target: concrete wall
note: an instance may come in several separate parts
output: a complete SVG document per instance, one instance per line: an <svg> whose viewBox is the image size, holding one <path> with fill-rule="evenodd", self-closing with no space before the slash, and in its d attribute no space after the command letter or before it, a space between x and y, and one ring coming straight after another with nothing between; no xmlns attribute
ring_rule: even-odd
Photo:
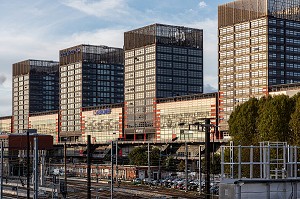
<svg viewBox="0 0 300 199"><path fill-rule="evenodd" d="M235 184L231 182L220 182L219 199L251 199L255 198L260 199L295 199L300 197L300 182L273 182L266 182L262 181L261 183L245 183Z"/></svg>

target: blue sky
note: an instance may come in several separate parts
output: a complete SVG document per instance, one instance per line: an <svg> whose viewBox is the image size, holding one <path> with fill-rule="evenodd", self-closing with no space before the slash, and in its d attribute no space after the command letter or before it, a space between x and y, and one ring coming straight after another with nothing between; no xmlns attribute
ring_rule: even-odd
<svg viewBox="0 0 300 199"><path fill-rule="evenodd" d="M216 90L217 84L217 6L230 1L228 0L50 0L12 0L6 1L2 0L0 6L0 62L1 66L0 75L0 116L4 116L11 115L11 98L12 94L11 90L11 72L12 64L23 60L30 59L58 60L58 50L80 44L106 45L116 47L123 47L123 32L154 23L163 23L198 28L204 30L204 82L206 91Z"/></svg>

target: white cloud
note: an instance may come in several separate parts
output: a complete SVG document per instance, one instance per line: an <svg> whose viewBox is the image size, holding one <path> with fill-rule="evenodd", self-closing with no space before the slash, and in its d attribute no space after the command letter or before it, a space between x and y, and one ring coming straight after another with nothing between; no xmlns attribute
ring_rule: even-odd
<svg viewBox="0 0 300 199"><path fill-rule="evenodd" d="M91 32L86 31L86 32L75 33L70 37L72 38L67 38L67 40L63 43L69 43L67 42L71 40L74 44L75 45L83 43L85 44L100 45L107 45L107 46L123 48L123 40L125 29L121 29L111 28L112 29L107 28L105 29L99 29L95 31ZM67 46L63 47L66 48L66 47Z"/></svg>
<svg viewBox="0 0 300 199"><path fill-rule="evenodd" d="M207 5L205 1L200 1L198 5L199 5L200 8L204 8L208 6Z"/></svg>
<svg viewBox="0 0 300 199"><path fill-rule="evenodd" d="M101 0L97 1L85 0L67 0L63 3L66 5L89 15L100 17L107 17L106 20L112 20L118 17L121 17L129 14L128 10L130 9L124 0Z"/></svg>

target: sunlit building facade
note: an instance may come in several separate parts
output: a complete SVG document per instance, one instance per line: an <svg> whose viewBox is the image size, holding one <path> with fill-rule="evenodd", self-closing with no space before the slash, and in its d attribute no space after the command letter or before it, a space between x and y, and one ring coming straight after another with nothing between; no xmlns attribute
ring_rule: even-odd
<svg viewBox="0 0 300 199"><path fill-rule="evenodd" d="M91 135L91 143L98 143L109 142L113 140L116 140L123 137L122 130L123 124L122 122L123 104L114 104L112 105L107 105L95 107L84 108L82 115L83 121L82 140L86 142L87 135Z"/></svg>
<svg viewBox="0 0 300 199"><path fill-rule="evenodd" d="M8 116L4 117L0 117L0 132L5 133L11 133L12 131L12 118L11 116Z"/></svg>
<svg viewBox="0 0 300 199"><path fill-rule="evenodd" d="M227 122L231 113L237 105L246 101L251 97L260 97L268 94L270 86L280 84L286 84L300 81L300 50L299 46L300 38L300 17L299 12L300 0L294 0L288 1L278 0L236 0L236 1L220 5L218 9L219 59L219 89L220 95L219 110L221 130L228 130L228 126Z"/></svg>
<svg viewBox="0 0 300 199"><path fill-rule="evenodd" d="M171 97L194 94L203 92L203 31L198 29L160 24L155 24L130 31L124 33L125 65L125 83L124 87L125 103L124 105L125 123L124 135L126 139L139 140L155 140L159 138L157 124L158 120L156 100L162 98Z"/></svg>
<svg viewBox="0 0 300 199"><path fill-rule="evenodd" d="M43 112L31 114L29 118L29 129L36 129L39 134L42 134L49 135L53 136L53 143L58 143L59 139L58 138L58 111L49 111L47 112Z"/></svg>
<svg viewBox="0 0 300 199"><path fill-rule="evenodd" d="M201 124L204 124L204 118L210 118L212 126L211 131L211 137L219 138L223 138L223 135L219 135L216 128L217 126L217 111L218 107L217 93L209 93L207 94L198 94L185 96L181 96L172 98L167 98L159 99L157 105L157 110L159 117L158 136L158 140L163 141L168 141L176 138L180 140L193 141L197 141L202 140L204 143L205 133L205 128L202 128Z"/></svg>
<svg viewBox="0 0 300 199"><path fill-rule="evenodd" d="M124 100L124 80L123 49L104 46L84 45L85 44L68 48L60 51L60 114L59 118L60 130L60 137L64 137L71 141L75 141L81 138L81 134L83 126L82 121L82 108L87 107L118 103L122 103Z"/></svg>
<svg viewBox="0 0 300 199"><path fill-rule="evenodd" d="M27 60L13 64L13 103L13 132L17 132L29 128L29 114L39 112L58 110L59 98L59 86L58 82L59 78L58 66L59 66L58 62L54 61L36 60Z"/></svg>
<svg viewBox="0 0 300 199"><path fill-rule="evenodd" d="M299 93L300 91L300 83L292 83L290 84L283 84L271 86L269 90L269 95L273 96L278 95L286 95L290 97L291 97Z"/></svg>
<svg viewBox="0 0 300 199"><path fill-rule="evenodd" d="M169 142L176 137L178 140L195 141L204 140L204 130L201 126L204 122L204 118L211 118L211 124L217 127L217 105L218 97L217 93L209 93L207 94L197 94L159 99L156 101L157 111L157 119L156 123L157 131L156 140L152 141L165 142ZM134 139L126 136L124 131L124 127L126 119L123 102L118 104L114 104L82 108L82 128L77 140L70 140L74 143L86 143L87 135L91 135L91 140L93 144L102 143L109 143L113 140L118 140L134 141ZM47 112L43 112L30 114L29 121L29 129L37 129L37 133L52 135L54 143L58 143L62 140L59 139L59 111L49 111ZM11 132L11 117L0 117L0 131ZM219 135L212 125L211 133L211 139L216 138L223 138L223 135Z"/></svg>

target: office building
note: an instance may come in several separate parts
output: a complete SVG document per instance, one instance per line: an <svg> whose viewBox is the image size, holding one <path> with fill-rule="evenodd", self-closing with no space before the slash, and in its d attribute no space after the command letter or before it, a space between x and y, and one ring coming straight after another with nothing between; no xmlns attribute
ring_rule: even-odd
<svg viewBox="0 0 300 199"><path fill-rule="evenodd" d="M228 130L228 120L231 113L237 105L246 101L251 97L260 97L268 94L271 85L294 83L300 81L300 14L299 12L300 0L294 0L287 1L281 0L237 0L220 6L218 8L219 60L219 92L220 97L219 106L220 124L221 130Z"/></svg>
<svg viewBox="0 0 300 199"><path fill-rule="evenodd" d="M75 141L81 138L82 127L82 108L96 106L118 103L122 103L124 100L124 80L123 49L104 46L85 45L80 45L65 49L60 51L60 104L59 129L60 137L66 137L71 141Z"/></svg>
<svg viewBox="0 0 300 199"><path fill-rule="evenodd" d="M196 94L166 98L157 99L157 113L158 117L157 124L157 138L153 141L162 142L171 142L175 137L179 141L185 140L190 142L203 141L204 143L204 129L194 124L200 124L204 122L204 118L211 118L211 124L216 125L218 96L217 93L207 93L205 94ZM109 143L113 140L121 139L127 141L132 141L134 140L124 136L123 131L126 118L123 103L115 104L82 108L82 125L81 134L76 143L86 143L86 139L87 135L91 135L91 143L98 144ZM53 136L53 143L60 143L58 130L59 126L58 119L59 114L58 111L48 111L46 112L42 112L30 114L29 119L29 129L36 129L39 134L45 134ZM4 117L0 117L0 132L11 132L11 123L12 119L9 115ZM219 135L217 131L214 135L215 139L229 139L225 136ZM212 128L210 132L214 132L215 128ZM211 138L213 141L213 133Z"/></svg>
<svg viewBox="0 0 300 199"><path fill-rule="evenodd" d="M58 81L59 77L58 66L59 66L58 62L53 61L35 60L27 60L13 64L13 107L13 132L18 132L19 130L28 129L29 127L29 114L34 113L54 110L58 110L59 98L59 88Z"/></svg>
<svg viewBox="0 0 300 199"><path fill-rule="evenodd" d="M125 64L125 85L124 89L125 101L124 107L125 111L125 124L124 135L126 139L139 140L154 140L158 138L158 125L159 116L157 112L156 100L161 98L172 97L194 94L203 92L203 31L198 29L160 24L154 24L124 33Z"/></svg>

